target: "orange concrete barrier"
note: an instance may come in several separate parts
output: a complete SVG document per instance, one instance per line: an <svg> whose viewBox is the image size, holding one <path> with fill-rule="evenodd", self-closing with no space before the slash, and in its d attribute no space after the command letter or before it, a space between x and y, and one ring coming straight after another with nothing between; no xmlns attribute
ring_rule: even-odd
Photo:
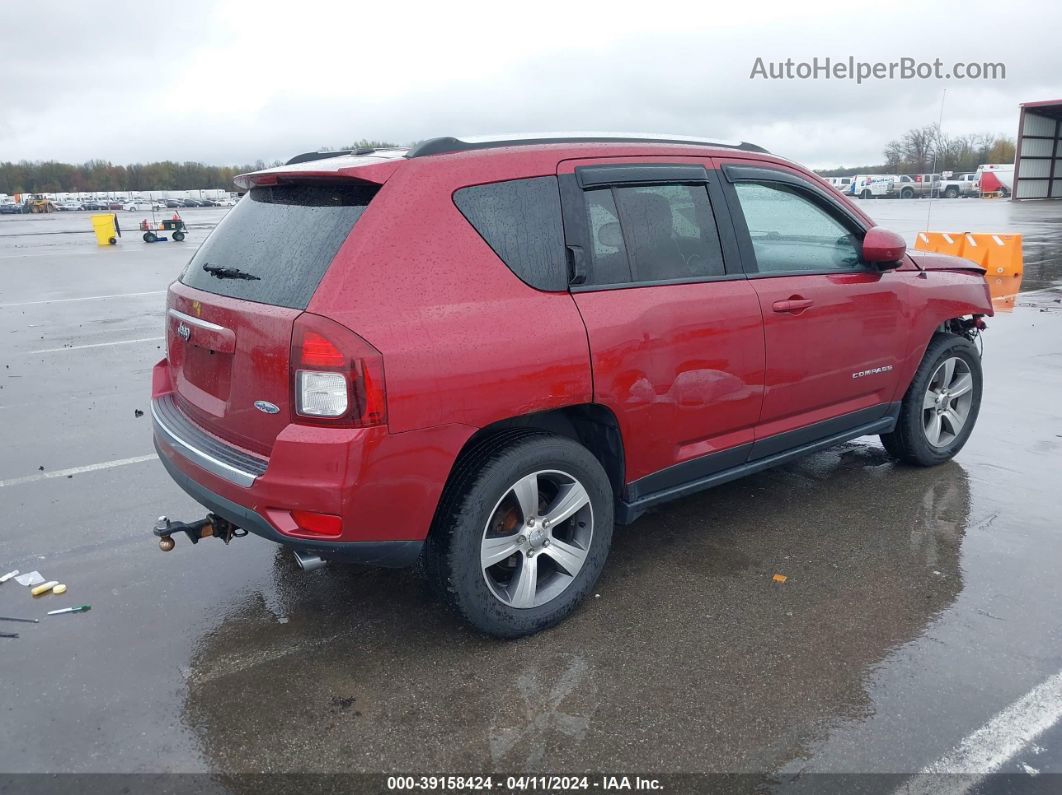
<svg viewBox="0 0 1062 795"><path fill-rule="evenodd" d="M949 254L970 260L986 269L986 276L996 311L1009 311L1013 308L1015 295L1019 292L1023 271L1022 239L1020 235L927 232L919 232L914 249L929 252Z"/></svg>
<svg viewBox="0 0 1062 795"><path fill-rule="evenodd" d="M919 232L916 242L915 248L920 250L957 256L962 256L962 250L965 243L964 235L940 232L927 232Z"/></svg>

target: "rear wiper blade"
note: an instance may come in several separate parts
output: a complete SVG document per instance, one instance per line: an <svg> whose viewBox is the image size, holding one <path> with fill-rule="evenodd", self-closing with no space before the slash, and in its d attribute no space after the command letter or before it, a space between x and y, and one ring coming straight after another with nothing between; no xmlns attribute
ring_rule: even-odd
<svg viewBox="0 0 1062 795"><path fill-rule="evenodd" d="M206 272L219 279L223 279L227 278L249 280L261 280L261 277L252 274L233 267L227 267L206 263L201 268Z"/></svg>

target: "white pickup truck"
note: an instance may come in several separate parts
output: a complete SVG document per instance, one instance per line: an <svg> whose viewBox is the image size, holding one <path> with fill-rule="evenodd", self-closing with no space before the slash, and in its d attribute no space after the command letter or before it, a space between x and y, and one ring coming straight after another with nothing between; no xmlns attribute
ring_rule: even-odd
<svg viewBox="0 0 1062 795"><path fill-rule="evenodd" d="M948 198L979 196L978 174L972 172L952 175L942 178L937 187L937 195Z"/></svg>

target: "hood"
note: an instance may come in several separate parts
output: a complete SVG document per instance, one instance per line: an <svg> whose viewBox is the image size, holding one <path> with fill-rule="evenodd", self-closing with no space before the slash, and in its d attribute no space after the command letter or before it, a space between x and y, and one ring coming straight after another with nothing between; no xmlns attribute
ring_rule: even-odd
<svg viewBox="0 0 1062 795"><path fill-rule="evenodd" d="M915 262L918 267L930 271L937 270L966 271L982 274L986 273L986 269L973 261L955 256L908 249L907 253Z"/></svg>

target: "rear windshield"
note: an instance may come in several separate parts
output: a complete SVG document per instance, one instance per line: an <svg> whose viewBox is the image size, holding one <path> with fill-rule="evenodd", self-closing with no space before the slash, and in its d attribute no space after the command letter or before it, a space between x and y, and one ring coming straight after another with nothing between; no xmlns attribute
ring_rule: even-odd
<svg viewBox="0 0 1062 795"><path fill-rule="evenodd" d="M357 183L313 183L256 187L243 197L218 225L199 249L180 278L183 284L215 294L304 310L339 248L379 187Z"/></svg>

